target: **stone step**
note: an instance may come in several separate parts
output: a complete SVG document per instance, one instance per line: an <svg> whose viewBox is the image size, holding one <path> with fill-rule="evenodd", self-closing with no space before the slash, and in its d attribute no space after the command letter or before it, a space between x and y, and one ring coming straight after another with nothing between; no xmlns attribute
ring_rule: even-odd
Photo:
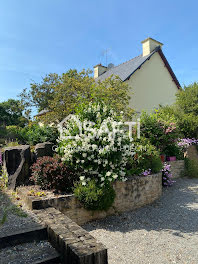
<svg viewBox="0 0 198 264"><path fill-rule="evenodd" d="M33 242L20 244L13 246L4 248L0 250L0 264L53 264L60 264L61 262L59 253L54 249L48 241L41 241L39 242Z"/></svg>
<svg viewBox="0 0 198 264"><path fill-rule="evenodd" d="M0 249L2 249L6 247L13 246L24 243L36 241L46 240L48 236L46 227L42 226L39 227L25 228L17 232L13 232L9 234L3 235L0 236Z"/></svg>

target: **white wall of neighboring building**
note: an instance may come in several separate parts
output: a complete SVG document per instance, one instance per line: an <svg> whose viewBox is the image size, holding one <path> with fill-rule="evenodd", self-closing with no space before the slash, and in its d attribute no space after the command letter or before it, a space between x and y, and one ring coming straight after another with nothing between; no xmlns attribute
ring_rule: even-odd
<svg viewBox="0 0 198 264"><path fill-rule="evenodd" d="M158 52L151 56L150 60L146 61L131 77L130 79L126 81L129 85L131 87L130 92L131 99L130 102L130 107L134 108L136 112L140 112L143 110L150 112L155 108L159 108L159 104L164 105L170 105L174 103L176 98L175 94L178 92L178 89L170 74L164 64Z"/></svg>

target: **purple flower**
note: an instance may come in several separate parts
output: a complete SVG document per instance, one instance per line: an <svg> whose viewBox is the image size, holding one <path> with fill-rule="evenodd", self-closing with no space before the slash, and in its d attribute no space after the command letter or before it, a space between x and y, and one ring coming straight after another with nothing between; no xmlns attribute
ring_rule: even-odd
<svg viewBox="0 0 198 264"><path fill-rule="evenodd" d="M164 162L164 166L162 170L162 185L168 187L168 186L172 186L175 181L172 181L171 165L169 165L165 163Z"/></svg>
<svg viewBox="0 0 198 264"><path fill-rule="evenodd" d="M151 174L151 169L149 169L144 171L143 171L142 175L145 176L147 176Z"/></svg>
<svg viewBox="0 0 198 264"><path fill-rule="evenodd" d="M198 145L198 139L192 138L193 139L187 138L182 138L184 139L179 139L177 143L178 146L184 151L186 151L189 146L194 145Z"/></svg>

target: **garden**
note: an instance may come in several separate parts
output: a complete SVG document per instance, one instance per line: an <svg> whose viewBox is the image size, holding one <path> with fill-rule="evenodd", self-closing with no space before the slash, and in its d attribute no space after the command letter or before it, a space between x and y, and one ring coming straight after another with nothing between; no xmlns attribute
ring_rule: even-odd
<svg viewBox="0 0 198 264"><path fill-rule="evenodd" d="M7 140L2 147L3 156L7 147L15 148L21 145L30 145L31 155L30 173L26 182L27 196L39 198L47 198L50 192L54 196L72 194L86 210L95 211L106 211L110 209L116 200L115 182L126 182L132 178L142 179L157 174L162 174L162 187L171 187L174 183L173 176L171 172L171 161L184 160L185 164L184 176L196 177L198 173L198 166L196 162L185 157L188 148L192 145L197 146L196 132L197 128L193 115L198 111L192 106L192 113L187 113L179 108L183 103L184 93L190 97L189 90L197 90L197 85L187 88L179 95L175 106L167 107L161 107L152 113L142 112L140 118L140 137L138 133L138 123L131 128L127 122L138 119L133 110L126 107L128 101L127 88L119 79L110 78L102 83L94 84L86 72L79 73L71 71L62 76L62 81L67 88L70 80L76 88L75 95L70 103L70 107L60 111L64 102L64 97L60 107L60 94L54 97L48 94L50 112L42 120L28 121L26 125L10 125L1 127L1 131ZM53 154L49 155L35 156L35 144L51 142L53 146ZM0 178L2 190L9 186L9 180L1 157L1 174ZM69 114L60 127L55 120L60 121ZM56 75L47 80L50 86ZM35 83L32 87L32 96L35 95ZM46 99L39 104L46 103Z"/></svg>

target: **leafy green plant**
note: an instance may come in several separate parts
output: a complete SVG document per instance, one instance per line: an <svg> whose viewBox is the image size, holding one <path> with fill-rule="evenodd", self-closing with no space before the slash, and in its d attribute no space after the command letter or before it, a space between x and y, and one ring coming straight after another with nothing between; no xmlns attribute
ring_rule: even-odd
<svg viewBox="0 0 198 264"><path fill-rule="evenodd" d="M21 207L23 206L20 204L14 204L12 203L12 199L7 197L1 191L0 193L0 210L1 214L0 219L0 226L3 225L6 221L9 214L18 215L16 216L23 217L27 217L27 216L26 212L23 211ZM12 198L16 199L15 198L15 197ZM11 195L13 196L13 194Z"/></svg>
<svg viewBox="0 0 198 264"><path fill-rule="evenodd" d="M192 178L198 178L198 164L195 160L191 160L187 158L185 158L184 161L185 161L185 165L184 176Z"/></svg>
<svg viewBox="0 0 198 264"><path fill-rule="evenodd" d="M115 192L112 186L109 184L102 187L101 186L97 184L95 180L91 180L85 185L84 185L80 182L75 184L74 193L75 197L82 203L85 209L92 210L108 210L112 205L114 201L115 197Z"/></svg>
<svg viewBox="0 0 198 264"><path fill-rule="evenodd" d="M181 137L181 134L177 125L176 124L175 118L171 115L167 114L167 115L162 112L156 109L155 113L147 114L149 113L144 112L142 113L141 118L141 133L144 137L148 138L152 145L156 146L156 148L161 152L159 153L165 154L168 156L174 156L179 155L180 150L177 144L177 140Z"/></svg>
<svg viewBox="0 0 198 264"><path fill-rule="evenodd" d="M148 170L149 170L149 168L151 173L155 173L159 172L162 168L162 163L160 157L159 151L156 148L156 147L151 144L149 140L143 137L139 138L141 139L136 139L134 142L134 149L135 155L128 160L127 168L128 170L128 174L131 175L139 175L143 173L143 171Z"/></svg>

